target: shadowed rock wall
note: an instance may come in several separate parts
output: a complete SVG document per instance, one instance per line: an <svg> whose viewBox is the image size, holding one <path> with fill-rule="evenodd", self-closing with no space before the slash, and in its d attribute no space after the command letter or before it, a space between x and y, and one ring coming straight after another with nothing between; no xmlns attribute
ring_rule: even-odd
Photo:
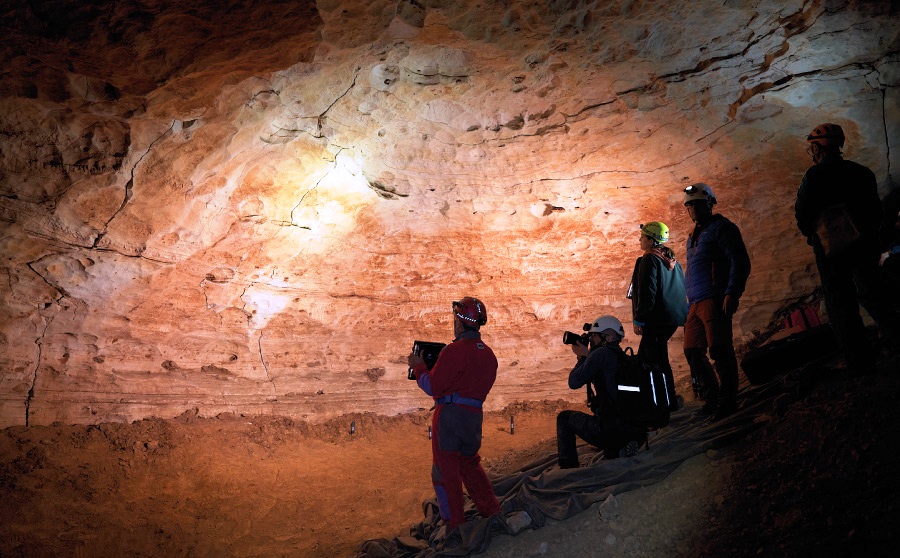
<svg viewBox="0 0 900 558"><path fill-rule="evenodd" d="M661 219L672 228L671 244L682 261L690 222L681 204L681 188L699 180L714 186L720 211L742 227L754 268L735 326L742 341L769 324L777 310L817 287L814 259L793 223L793 196L809 162L804 137L814 125L832 120L848 132L847 156L873 168L884 196L896 190L900 165L900 20L890 2L542 2L353 0L171 3L160 0L109 2L62 1L1 8L0 123L0 425L101 421L173 416L194 407L207 416L224 411L283 414L315 421L354 410L393 414L431 405L405 376L405 358L413 339L448 340L451 336L450 301L470 293L486 301L490 320L483 333L500 358L500 374L487 406L496 409L516 400L582 396L566 389L564 377L573 359L559 336L606 312L630 322L630 305L624 296L638 249L638 223ZM670 351L677 369L685 370L676 335Z"/></svg>

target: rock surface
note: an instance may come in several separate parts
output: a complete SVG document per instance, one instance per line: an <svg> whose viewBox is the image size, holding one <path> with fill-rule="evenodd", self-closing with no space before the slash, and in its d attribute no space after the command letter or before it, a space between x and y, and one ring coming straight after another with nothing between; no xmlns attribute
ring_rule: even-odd
<svg viewBox="0 0 900 558"><path fill-rule="evenodd" d="M631 319L624 295L638 248L637 224L660 219L672 227L672 244L681 259L690 223L681 205L681 188L698 180L714 186L720 211L740 225L755 266L735 326L742 342L768 326L780 308L811 293L818 286L812 255L793 223L792 200L808 161L803 136L820 122L838 122L848 134L847 155L875 170L883 197L897 191L900 156L900 21L890 2L550 2L326 0L315 2L201 2L175 6L161 0L115 2L62 0L0 7L0 273L0 425L125 421L154 416L169 418L196 407L204 417L224 412L265 413L316 421L351 412L401 413L430 405L405 379L405 357L414 339L446 340L451 336L449 302L470 293L486 301L490 318L484 335L499 357L502 370L487 406L499 410L514 401L572 396L560 378L572 361L559 336L602 313ZM681 375L684 371L676 336L670 352Z"/></svg>

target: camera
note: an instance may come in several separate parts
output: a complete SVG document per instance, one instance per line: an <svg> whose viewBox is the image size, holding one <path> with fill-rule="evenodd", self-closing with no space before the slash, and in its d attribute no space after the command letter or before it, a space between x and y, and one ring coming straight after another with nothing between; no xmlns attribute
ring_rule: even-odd
<svg viewBox="0 0 900 558"><path fill-rule="evenodd" d="M587 332L590 330L592 324L588 323L585 323L582 328L586 333L581 334L577 334L566 330L563 335L563 343L567 345L574 345L579 344L587 346L589 343L589 335Z"/></svg>
<svg viewBox="0 0 900 558"><path fill-rule="evenodd" d="M569 345L577 345L575 344L588 345L588 338L587 334L577 334L569 331L565 331L563 335L563 343Z"/></svg>
<svg viewBox="0 0 900 558"><path fill-rule="evenodd" d="M415 340L412 349L413 354L419 356L423 359L428 370L430 371L436 362L441 351L447 345L442 343ZM412 366L408 370L408 380L416 380Z"/></svg>

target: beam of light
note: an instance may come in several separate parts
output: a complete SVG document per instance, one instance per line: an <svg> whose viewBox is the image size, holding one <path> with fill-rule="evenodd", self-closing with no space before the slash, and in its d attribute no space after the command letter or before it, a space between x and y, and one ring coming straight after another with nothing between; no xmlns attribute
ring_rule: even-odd
<svg viewBox="0 0 900 558"><path fill-rule="evenodd" d="M245 308L249 311L252 330L259 330L265 327L269 320L281 313L291 304L297 293L290 291L281 292L264 285L256 285L249 288L241 297L245 304Z"/></svg>
<svg viewBox="0 0 900 558"><path fill-rule="evenodd" d="M314 244L321 246L330 238L335 239L348 233L354 228L357 214L365 207L378 200L377 196L372 190L362 171L362 161L347 150L341 150L335 158L333 166L304 196L291 213L291 224L302 229L309 231L307 238Z"/></svg>

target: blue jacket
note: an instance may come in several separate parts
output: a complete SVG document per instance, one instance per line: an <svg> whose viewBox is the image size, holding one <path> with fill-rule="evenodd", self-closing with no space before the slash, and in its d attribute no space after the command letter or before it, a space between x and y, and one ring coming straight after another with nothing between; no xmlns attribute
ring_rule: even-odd
<svg viewBox="0 0 900 558"><path fill-rule="evenodd" d="M703 225L697 224L687 242L687 265L685 271L685 290L688 302L692 304L708 299L728 295L739 298L743 294L750 271L750 260L740 232L736 225L723 216L715 214Z"/></svg>

